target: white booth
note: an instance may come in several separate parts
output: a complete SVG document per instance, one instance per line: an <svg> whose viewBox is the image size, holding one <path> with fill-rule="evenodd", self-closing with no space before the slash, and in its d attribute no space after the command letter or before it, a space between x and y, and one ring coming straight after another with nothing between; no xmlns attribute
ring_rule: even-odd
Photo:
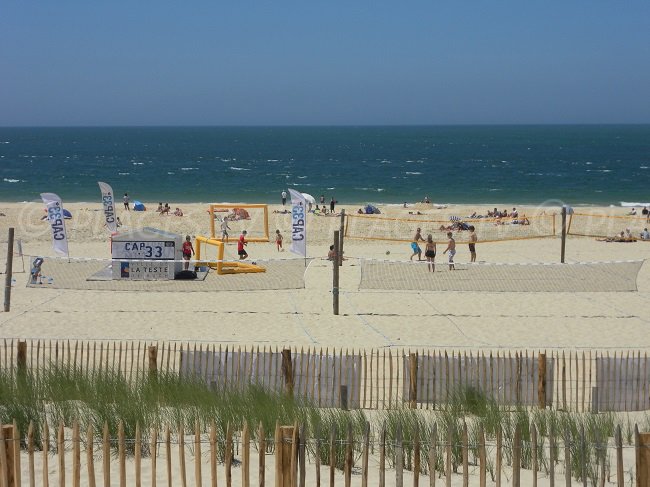
<svg viewBox="0 0 650 487"><path fill-rule="evenodd" d="M182 237L183 236L148 227L138 230L128 231L114 235L111 240L111 252L113 261L112 274L112 279L143 280L173 280L176 274L182 270Z"/></svg>

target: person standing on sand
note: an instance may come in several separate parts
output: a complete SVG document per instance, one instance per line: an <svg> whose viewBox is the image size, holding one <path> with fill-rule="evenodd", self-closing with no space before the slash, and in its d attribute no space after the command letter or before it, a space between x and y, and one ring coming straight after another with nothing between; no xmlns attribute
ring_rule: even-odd
<svg viewBox="0 0 650 487"><path fill-rule="evenodd" d="M330 213L333 214L334 214L335 206L335 201L333 197L332 196L330 203Z"/></svg>
<svg viewBox="0 0 650 487"><path fill-rule="evenodd" d="M245 249L245 247L247 244L246 239L247 231L243 229L242 233L239 238L238 243L238 253L240 260L242 260L248 257L248 255Z"/></svg>
<svg viewBox="0 0 650 487"><path fill-rule="evenodd" d="M421 232L421 228L417 228L411 244L411 248L413 252L410 258L411 262L414 256L418 255L418 261L422 261L421 257L422 251L418 244L419 241L426 241L422 237Z"/></svg>
<svg viewBox="0 0 650 487"><path fill-rule="evenodd" d="M325 198L323 194L321 194L320 199L320 203L321 205L325 205Z"/></svg>
<svg viewBox="0 0 650 487"><path fill-rule="evenodd" d="M435 272L435 264L436 248L436 244L433 240L430 233L427 238L427 242L425 248L425 256L428 263L428 267L431 272Z"/></svg>
<svg viewBox="0 0 650 487"><path fill-rule="evenodd" d="M475 228L472 224L469 227L470 232L471 232L469 236L469 248L471 256L470 262L475 262L476 260L476 248L477 236L475 232Z"/></svg>
<svg viewBox="0 0 650 487"><path fill-rule="evenodd" d="M281 194L281 199L283 207L286 205L287 198L287 194L286 191L283 190Z"/></svg>
<svg viewBox="0 0 650 487"><path fill-rule="evenodd" d="M124 206L127 211L130 211L129 204L129 197L127 193L124 193L123 200L123 202Z"/></svg>
<svg viewBox="0 0 650 487"><path fill-rule="evenodd" d="M222 242L228 242L229 235L228 232L231 229L228 225L228 221L225 217L221 222L220 226L222 233Z"/></svg>
<svg viewBox="0 0 650 487"><path fill-rule="evenodd" d="M282 248L283 242L283 237L279 230L280 229L276 230L276 245L278 252L283 251L284 251L283 246Z"/></svg>
<svg viewBox="0 0 650 487"><path fill-rule="evenodd" d="M444 254L449 252L448 256L449 270L455 270L454 260L453 260L456 253L455 246L456 248L456 243L454 238L452 232L447 233L448 240L449 238L447 247L443 253Z"/></svg>
<svg viewBox="0 0 650 487"><path fill-rule="evenodd" d="M191 238L188 234L185 241L182 246L182 254L184 262L184 270L188 270L191 257L194 255L194 251L193 246L191 242Z"/></svg>

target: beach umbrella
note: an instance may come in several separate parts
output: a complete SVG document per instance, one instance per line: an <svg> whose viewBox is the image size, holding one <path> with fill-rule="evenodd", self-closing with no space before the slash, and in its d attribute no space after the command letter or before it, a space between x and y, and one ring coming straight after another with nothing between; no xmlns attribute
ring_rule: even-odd
<svg viewBox="0 0 650 487"><path fill-rule="evenodd" d="M307 202L310 203L315 204L316 202L315 198L311 195L306 193L301 193Z"/></svg>
<svg viewBox="0 0 650 487"><path fill-rule="evenodd" d="M449 220L453 222L457 222L461 221L461 218L457 216L451 216L450 215Z"/></svg>

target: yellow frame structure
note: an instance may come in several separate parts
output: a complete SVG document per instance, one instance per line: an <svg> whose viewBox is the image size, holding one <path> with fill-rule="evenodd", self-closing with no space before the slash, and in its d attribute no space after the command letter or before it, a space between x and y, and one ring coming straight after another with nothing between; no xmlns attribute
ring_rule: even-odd
<svg viewBox="0 0 650 487"><path fill-rule="evenodd" d="M195 236L195 253L196 265L204 264L217 271L218 275L244 273L255 273L266 272L265 268L258 265L241 262L224 262L224 244L221 240L200 236ZM201 253L202 245L211 245L217 247L217 261L201 260Z"/></svg>
<svg viewBox="0 0 650 487"><path fill-rule="evenodd" d="M241 208L245 209L254 208L263 210L263 214L264 236L260 237L251 237L246 239L247 242L270 242L269 229L269 224L268 205L264 204L209 204L210 224L210 235L212 239L216 238L215 227L215 209L223 208L228 209Z"/></svg>

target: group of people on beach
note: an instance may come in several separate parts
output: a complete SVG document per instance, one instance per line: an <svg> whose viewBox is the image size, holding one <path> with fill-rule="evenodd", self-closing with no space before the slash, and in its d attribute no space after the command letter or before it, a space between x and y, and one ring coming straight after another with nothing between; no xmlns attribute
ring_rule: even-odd
<svg viewBox="0 0 650 487"><path fill-rule="evenodd" d="M414 256L418 256L418 261L422 261L422 250L418 242L425 242L425 249L424 253L427 263L428 268L430 272L435 272L436 243L433 239L432 234L428 234L426 241L422 236L421 229L418 226L411 243L412 254L409 260L413 261ZM447 246L443 253L448 255L448 260L449 270L455 270L454 258L456 254L456 241L453 236L453 232L449 231L447 234ZM474 226L469 226L470 233L469 238L470 262L476 262L476 244L478 240L476 235Z"/></svg>

